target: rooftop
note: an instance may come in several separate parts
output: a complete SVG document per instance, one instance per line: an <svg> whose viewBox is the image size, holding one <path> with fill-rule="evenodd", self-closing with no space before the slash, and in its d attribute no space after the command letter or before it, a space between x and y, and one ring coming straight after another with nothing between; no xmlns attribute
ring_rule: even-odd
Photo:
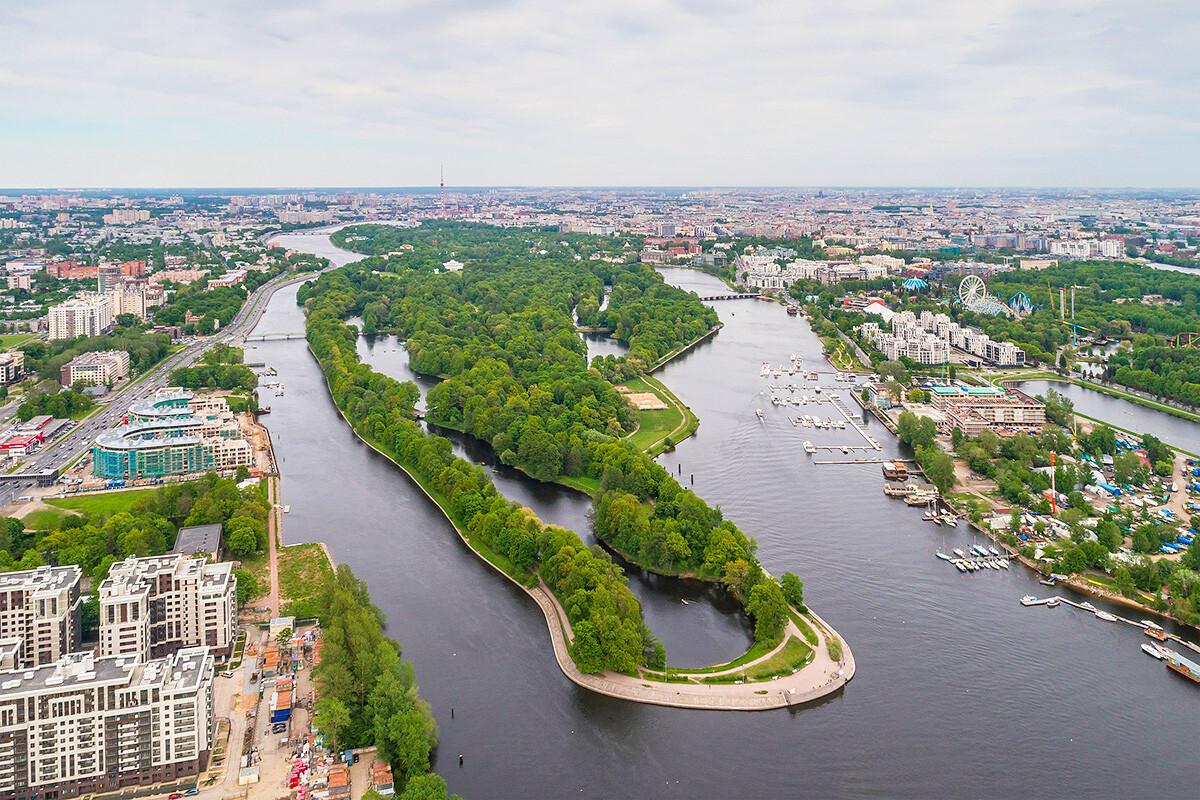
<svg viewBox="0 0 1200 800"><path fill-rule="evenodd" d="M0 573L0 589L16 589L23 588L38 591L57 591L78 582L82 574L79 566L75 565L57 567L45 566L30 570Z"/></svg>
<svg viewBox="0 0 1200 800"><path fill-rule="evenodd" d="M7 697L16 694L36 694L59 687L70 689L85 687L89 685L114 683L131 688L142 687L156 687L166 690L188 689L198 686L204 674L212 669L213 659L206 647L183 648L171 656L143 662L134 657L98 657L91 651L69 653L54 663L33 669L0 672L0 688Z"/></svg>
<svg viewBox="0 0 1200 800"><path fill-rule="evenodd" d="M219 550L222 527L220 523L185 527L179 530L172 553L178 554L189 555L200 553L215 553Z"/></svg>

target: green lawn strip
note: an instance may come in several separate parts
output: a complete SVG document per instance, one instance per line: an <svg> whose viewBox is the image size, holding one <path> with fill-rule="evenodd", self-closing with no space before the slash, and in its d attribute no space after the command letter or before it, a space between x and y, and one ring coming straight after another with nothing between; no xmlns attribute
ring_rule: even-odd
<svg viewBox="0 0 1200 800"><path fill-rule="evenodd" d="M667 670L667 675L701 675L720 672L737 667L764 656L776 647L778 643L771 645L765 645L756 641L748 651L732 661L722 664L695 669L671 668ZM652 678L663 673L653 673Z"/></svg>
<svg viewBox="0 0 1200 800"><path fill-rule="evenodd" d="M788 613L791 618L803 635L805 639L810 645L815 646L819 643L819 639L816 633L810 625L796 612L789 607Z"/></svg>
<svg viewBox="0 0 1200 800"><path fill-rule="evenodd" d="M73 510L89 515L109 516L115 513L130 510L135 502L158 491L158 487L124 491L99 493L91 495L81 494L60 498L46 499L45 503L59 508Z"/></svg>
<svg viewBox="0 0 1200 800"><path fill-rule="evenodd" d="M701 683L712 684L732 683L740 681L754 682L768 680L774 677L790 674L806 665L813 658L813 649L793 635L776 654L762 662L746 668L741 672L706 677L701 679Z"/></svg>
<svg viewBox="0 0 1200 800"><path fill-rule="evenodd" d="M279 549L277 553L279 581L279 588L281 599L294 600L308 599L316 595L324 584L325 579L332 574L332 569L320 545L316 543L306 543L287 546Z"/></svg>
<svg viewBox="0 0 1200 800"><path fill-rule="evenodd" d="M600 479L586 476L572 476L560 475L555 480L557 483L587 494L593 496L599 494L600 483Z"/></svg>

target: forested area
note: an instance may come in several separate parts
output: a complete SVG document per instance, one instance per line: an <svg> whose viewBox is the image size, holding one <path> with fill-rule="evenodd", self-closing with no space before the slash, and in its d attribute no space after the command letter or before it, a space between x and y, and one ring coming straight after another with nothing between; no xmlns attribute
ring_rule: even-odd
<svg viewBox="0 0 1200 800"><path fill-rule="evenodd" d="M211 388L224 390L239 389L252 392L258 385L258 376L249 368L241 364L225 365L198 364L194 366L178 368L171 372L169 381L171 385L192 389Z"/></svg>
<svg viewBox="0 0 1200 800"><path fill-rule="evenodd" d="M1105 373L1108 380L1154 395L1196 407L1200 407L1200 349L1157 346L1136 347L1131 351L1121 350L1109 358Z"/></svg>
<svg viewBox="0 0 1200 800"><path fill-rule="evenodd" d="M413 664L402 659L399 644L383 635L384 614L372 604L366 584L355 578L347 564L338 566L337 572L326 580L319 597L322 644L320 659L313 671L318 696L315 721L331 749L341 750L375 745L379 758L393 766L396 796L403 800L407 789L421 788L421 798L446 798L445 782L429 773L431 751L437 744L437 726L427 703L419 697Z"/></svg>
<svg viewBox="0 0 1200 800"><path fill-rule="evenodd" d="M44 415L59 418L77 417L85 413L93 407L94 403L87 394L65 389L55 394L33 392L30 399L20 404L17 410L17 417L22 421L27 421L35 416Z"/></svg>
<svg viewBox="0 0 1200 800"><path fill-rule="evenodd" d="M237 556L266 548L266 521L270 506L261 488L254 486L239 490L235 479L224 479L211 472L196 481L169 484L135 499L127 510L76 514L41 515L36 525L28 530L21 520L5 517L0 528L0 571L30 569L47 564L54 565L77 564L96 586L106 577L112 564L131 555L140 557L158 555L171 551L180 527L222 522L226 547ZM239 603L256 594L257 588L248 572L237 570Z"/></svg>
<svg viewBox="0 0 1200 800"><path fill-rule="evenodd" d="M339 404L355 426L395 455L443 499L454 521L498 555L510 575L537 572L560 598L576 632L575 659L585 673L604 668L630 671L638 664L662 665L662 648L649 633L621 572L602 551L587 548L574 532L544 527L529 511L503 500L481 470L451 455L448 441L425 435L409 417L417 391L359 365L352 332L338 321L358 314L367 325L394 329L407 339L413 368L446 378L426 396L430 419L487 440L505 461L544 481L566 475L596 485L595 527L599 538L639 565L658 572L696 576L725 583L755 616L758 638L777 639L786 621L786 603L778 583L764 574L755 556L755 543L693 493L680 486L661 466L620 438L637 420L633 410L584 358L585 349L570 317L571 309L591 300L579 313L582 324L611 318L649 361L710 329L710 311L691 294L664 289L660 277L643 267L579 262L564 253L554 259L513 242L530 232L482 231L499 240L492 251L475 227L442 225L423 229L386 229L386 245L363 243L373 227L342 230L345 246L384 253L408 241L422 254L430 238L441 243L443 255L393 256L335 272L302 289L298 298L309 306L309 339ZM478 258L463 273L433 274L434 265L469 248ZM605 313L597 310L606 278L616 287ZM621 366L636 370L637 359L629 358Z"/></svg>
<svg viewBox="0 0 1200 800"><path fill-rule="evenodd" d="M166 356L171 338L164 334L150 334L137 331L118 330L115 334L67 340L53 340L49 342L34 340L21 345L19 349L25 353L25 367L28 372L37 374L41 379L58 381L61 373L61 367L78 355L89 352L112 350L126 351L129 355L131 371L141 372Z"/></svg>

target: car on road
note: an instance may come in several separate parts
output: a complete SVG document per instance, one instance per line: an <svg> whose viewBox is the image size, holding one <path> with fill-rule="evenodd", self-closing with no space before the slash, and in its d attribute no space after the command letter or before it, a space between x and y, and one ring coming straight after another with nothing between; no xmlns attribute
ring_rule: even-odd
<svg viewBox="0 0 1200 800"><path fill-rule="evenodd" d="M182 794L185 796L193 796L199 794L199 789L195 787L191 787Z"/></svg>
<svg viewBox="0 0 1200 800"><path fill-rule="evenodd" d="M278 734L286 732L287 724L283 722L277 722L272 727L272 733Z"/></svg>
<svg viewBox="0 0 1200 800"><path fill-rule="evenodd" d="M185 795L181 792L174 792L168 795L168 800L178 800Z"/></svg>

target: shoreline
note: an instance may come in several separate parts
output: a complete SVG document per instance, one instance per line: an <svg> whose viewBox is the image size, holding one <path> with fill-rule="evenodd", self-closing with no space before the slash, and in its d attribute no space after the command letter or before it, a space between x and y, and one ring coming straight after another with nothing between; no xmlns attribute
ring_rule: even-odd
<svg viewBox="0 0 1200 800"><path fill-rule="evenodd" d="M809 608L809 615L818 623L818 644L813 653L827 652L825 631L839 639L842 646L842 660L836 663L839 669L821 673L829 678L824 683L810 683L816 659L793 675L781 677L775 681L751 682L739 685L713 685L657 682L649 679L608 672L586 674L579 671L569 651L572 634L559 602L539 578L536 586L526 586L481 553L469 540L437 499L397 460L360 434L349 421L340 407L334 402L340 416L358 440L400 469L438 509L468 548L493 569L524 591L538 605L546 619L556 660L565 676L582 688L617 699L674 707L704 710L756 711L789 707L813 701L839 690L854 677L856 666L852 652L844 638ZM328 379L321 373L329 392Z"/></svg>

